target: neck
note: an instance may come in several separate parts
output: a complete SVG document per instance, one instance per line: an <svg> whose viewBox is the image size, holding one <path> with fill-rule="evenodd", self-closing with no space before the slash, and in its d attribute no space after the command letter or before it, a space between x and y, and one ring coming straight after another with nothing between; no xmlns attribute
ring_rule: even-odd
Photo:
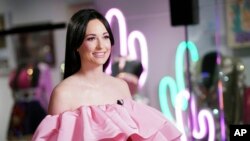
<svg viewBox="0 0 250 141"><path fill-rule="evenodd" d="M93 88L97 88L103 85L104 84L103 81L105 78L105 74L102 70L102 67L98 67L100 68L91 69L81 68L78 72L78 74L80 82L84 82L83 84Z"/></svg>
<svg viewBox="0 0 250 141"><path fill-rule="evenodd" d="M102 67L88 68L81 67L78 73L79 75L83 75L88 79L99 79L105 75L104 71L103 73L103 69Z"/></svg>

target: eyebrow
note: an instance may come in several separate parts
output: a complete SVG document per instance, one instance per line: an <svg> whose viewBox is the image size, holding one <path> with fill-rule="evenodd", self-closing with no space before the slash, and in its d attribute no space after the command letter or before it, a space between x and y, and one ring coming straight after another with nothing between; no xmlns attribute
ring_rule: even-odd
<svg viewBox="0 0 250 141"><path fill-rule="evenodd" d="M85 37L92 36L96 36L96 34L86 34Z"/></svg>
<svg viewBox="0 0 250 141"><path fill-rule="evenodd" d="M96 34L86 34L85 37L92 36L96 36ZM104 32L103 35L110 34L108 32Z"/></svg>
<svg viewBox="0 0 250 141"><path fill-rule="evenodd" d="M106 32L104 33L103 34L103 35L108 34L110 33Z"/></svg>

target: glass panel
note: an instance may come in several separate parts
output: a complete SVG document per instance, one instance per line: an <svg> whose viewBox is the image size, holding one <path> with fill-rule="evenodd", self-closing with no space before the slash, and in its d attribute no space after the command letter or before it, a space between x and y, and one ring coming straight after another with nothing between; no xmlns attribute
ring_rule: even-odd
<svg viewBox="0 0 250 141"><path fill-rule="evenodd" d="M202 109L208 109L212 113L215 124L215 136L216 140L229 140L229 124L236 124L249 123L249 117L246 109L249 107L246 102L247 96L247 92L246 87L249 80L245 75L248 69L245 63L248 59L245 57L247 56L245 52L249 51L248 39L250 31L248 26L249 20L248 13L250 16L249 1L245 0L238 1L236 0L228 0L224 1L218 0L199 0L199 25L188 26L188 36L190 41L194 42L198 49L200 57L199 61L191 67L192 81L192 94L196 97L197 109L197 116L201 113ZM202 125L199 120L195 119L191 120L198 123L197 127ZM209 131L205 138L208 139L211 134ZM210 124L205 123L209 130ZM193 129L197 126L193 123ZM245 51L241 51L243 47Z"/></svg>

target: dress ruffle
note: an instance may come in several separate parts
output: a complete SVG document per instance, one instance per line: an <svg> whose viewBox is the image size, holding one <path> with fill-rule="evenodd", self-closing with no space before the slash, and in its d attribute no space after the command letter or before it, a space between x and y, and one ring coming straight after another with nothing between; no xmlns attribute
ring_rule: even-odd
<svg viewBox="0 0 250 141"><path fill-rule="evenodd" d="M128 140L137 141L175 141L180 140L181 133L177 129L173 124L164 117L162 113L148 106L134 101L130 99L124 99L123 105L116 104L96 105L86 106L82 106L72 111L67 111L57 115L47 115L40 124L37 129L31 141L124 141Z"/></svg>

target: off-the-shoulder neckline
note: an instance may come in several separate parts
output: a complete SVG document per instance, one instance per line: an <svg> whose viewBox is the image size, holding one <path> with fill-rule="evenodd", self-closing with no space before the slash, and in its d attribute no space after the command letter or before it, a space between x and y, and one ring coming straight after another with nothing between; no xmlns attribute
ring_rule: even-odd
<svg viewBox="0 0 250 141"><path fill-rule="evenodd" d="M89 108L95 108L108 107L119 106L123 106L117 103L118 100L122 100L124 102L123 104L129 101L132 101L132 98L128 98L130 97L126 98L117 99L115 103L98 104L88 105L81 105L74 109L70 109L57 114L52 114L54 115L48 114L49 116L53 116L60 115L66 113L73 113L80 110L81 109L86 107Z"/></svg>
<svg viewBox="0 0 250 141"><path fill-rule="evenodd" d="M77 109L83 107L103 107L110 106L114 106L119 105L117 106L121 105L117 103L117 101L122 100L123 102L128 101L133 99L131 98L122 98L118 99L113 103L99 104L95 104L85 105L77 106L79 107L75 109Z"/></svg>

